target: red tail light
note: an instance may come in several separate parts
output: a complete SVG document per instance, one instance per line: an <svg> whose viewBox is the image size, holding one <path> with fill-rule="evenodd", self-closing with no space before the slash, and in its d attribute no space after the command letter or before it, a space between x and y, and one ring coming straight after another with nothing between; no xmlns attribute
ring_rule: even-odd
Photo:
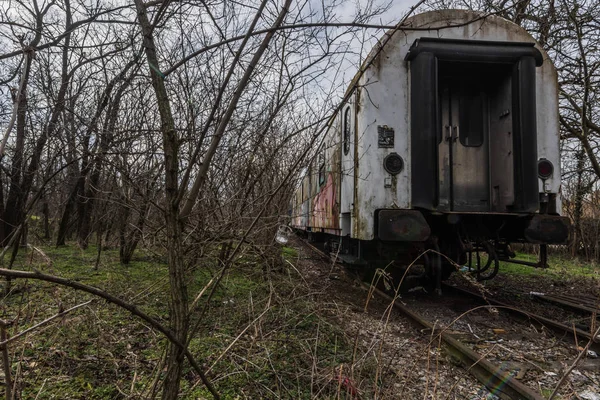
<svg viewBox="0 0 600 400"><path fill-rule="evenodd" d="M538 174L539 178L544 179L546 179L550 177L553 173L554 168L552 163L548 160L542 158L542 159L539 160L538 165Z"/></svg>

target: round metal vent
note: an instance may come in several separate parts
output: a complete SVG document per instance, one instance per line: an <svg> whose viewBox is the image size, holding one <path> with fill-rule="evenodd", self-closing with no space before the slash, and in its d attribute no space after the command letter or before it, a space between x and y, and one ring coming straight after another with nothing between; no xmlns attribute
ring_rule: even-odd
<svg viewBox="0 0 600 400"><path fill-rule="evenodd" d="M384 158L383 166L385 170L390 174L395 175L401 172L404 166L404 162L400 155L396 153L392 153L388 155Z"/></svg>

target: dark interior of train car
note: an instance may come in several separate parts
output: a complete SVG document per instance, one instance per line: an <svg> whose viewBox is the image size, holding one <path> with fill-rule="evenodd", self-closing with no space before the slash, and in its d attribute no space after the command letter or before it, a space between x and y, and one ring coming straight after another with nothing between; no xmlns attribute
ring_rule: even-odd
<svg viewBox="0 0 600 400"><path fill-rule="evenodd" d="M421 156L412 158L412 176L412 206L426 210L458 212L496 212L529 213L539 209L537 173L537 148L535 82L535 68L543 63L541 55L532 43L474 41L421 38L413 44L407 56L411 63L411 87L420 89L411 91L411 104L420 106L411 108L411 152ZM433 170L430 165L439 165Z"/></svg>

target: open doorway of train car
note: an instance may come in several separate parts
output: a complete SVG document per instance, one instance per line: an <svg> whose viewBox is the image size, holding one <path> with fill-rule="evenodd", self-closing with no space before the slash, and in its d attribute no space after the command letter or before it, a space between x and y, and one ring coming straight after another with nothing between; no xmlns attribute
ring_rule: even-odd
<svg viewBox="0 0 600 400"><path fill-rule="evenodd" d="M508 204L513 201L511 117L511 66L506 64L438 61L438 105L439 115L438 140L439 210L459 212L476 212L505 211Z"/></svg>

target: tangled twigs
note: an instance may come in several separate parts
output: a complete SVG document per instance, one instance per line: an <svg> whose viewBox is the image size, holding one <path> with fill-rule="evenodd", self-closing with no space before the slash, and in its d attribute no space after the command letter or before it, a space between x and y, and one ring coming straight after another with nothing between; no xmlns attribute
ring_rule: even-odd
<svg viewBox="0 0 600 400"><path fill-rule="evenodd" d="M11 323L0 319L0 351L2 352L2 356L5 379L5 396L7 400L13 400L12 393L13 385L11 375L10 361L8 351L8 345L19 338L22 337L57 318L61 317L74 310L89 304L92 300L88 301L66 310L60 312L21 332L9 338L8 336L7 329Z"/></svg>
<svg viewBox="0 0 600 400"><path fill-rule="evenodd" d="M219 399L220 397L207 377L204 372L187 347L176 338L172 331L167 328L155 319L138 309L135 305L131 304L100 289L71 280L52 275L42 273L36 270L34 272L15 270L0 268L0 276L4 276L8 278L20 278L41 280L69 287L89 293L102 298L111 303L121 307L145 321L168 338L170 342L184 350L185 355L189 362L200 377L202 381L215 399Z"/></svg>
<svg viewBox="0 0 600 400"><path fill-rule="evenodd" d="M561 378L557 384L554 390L550 395L549 400L553 399L562 385L563 383L577 365L584 355L587 355L589 349L594 340L600 333L600 328L598 328L586 345L580 352L577 357Z"/></svg>
<svg viewBox="0 0 600 400"><path fill-rule="evenodd" d="M15 335L10 338L3 336L0 340L0 349L6 349L7 345L12 342L25 335L46 324L57 318L61 317L74 310L90 304L92 300L88 301L80 304L66 310L62 311L27 329ZM2 323L0 321L0 326Z"/></svg>
<svg viewBox="0 0 600 400"><path fill-rule="evenodd" d="M0 349L2 353L2 356L5 379L5 396L7 400L12 400L12 384L10 362L7 346L5 345L0 345ZM0 341L4 344L7 339L7 328L10 324L6 321L0 319Z"/></svg>

